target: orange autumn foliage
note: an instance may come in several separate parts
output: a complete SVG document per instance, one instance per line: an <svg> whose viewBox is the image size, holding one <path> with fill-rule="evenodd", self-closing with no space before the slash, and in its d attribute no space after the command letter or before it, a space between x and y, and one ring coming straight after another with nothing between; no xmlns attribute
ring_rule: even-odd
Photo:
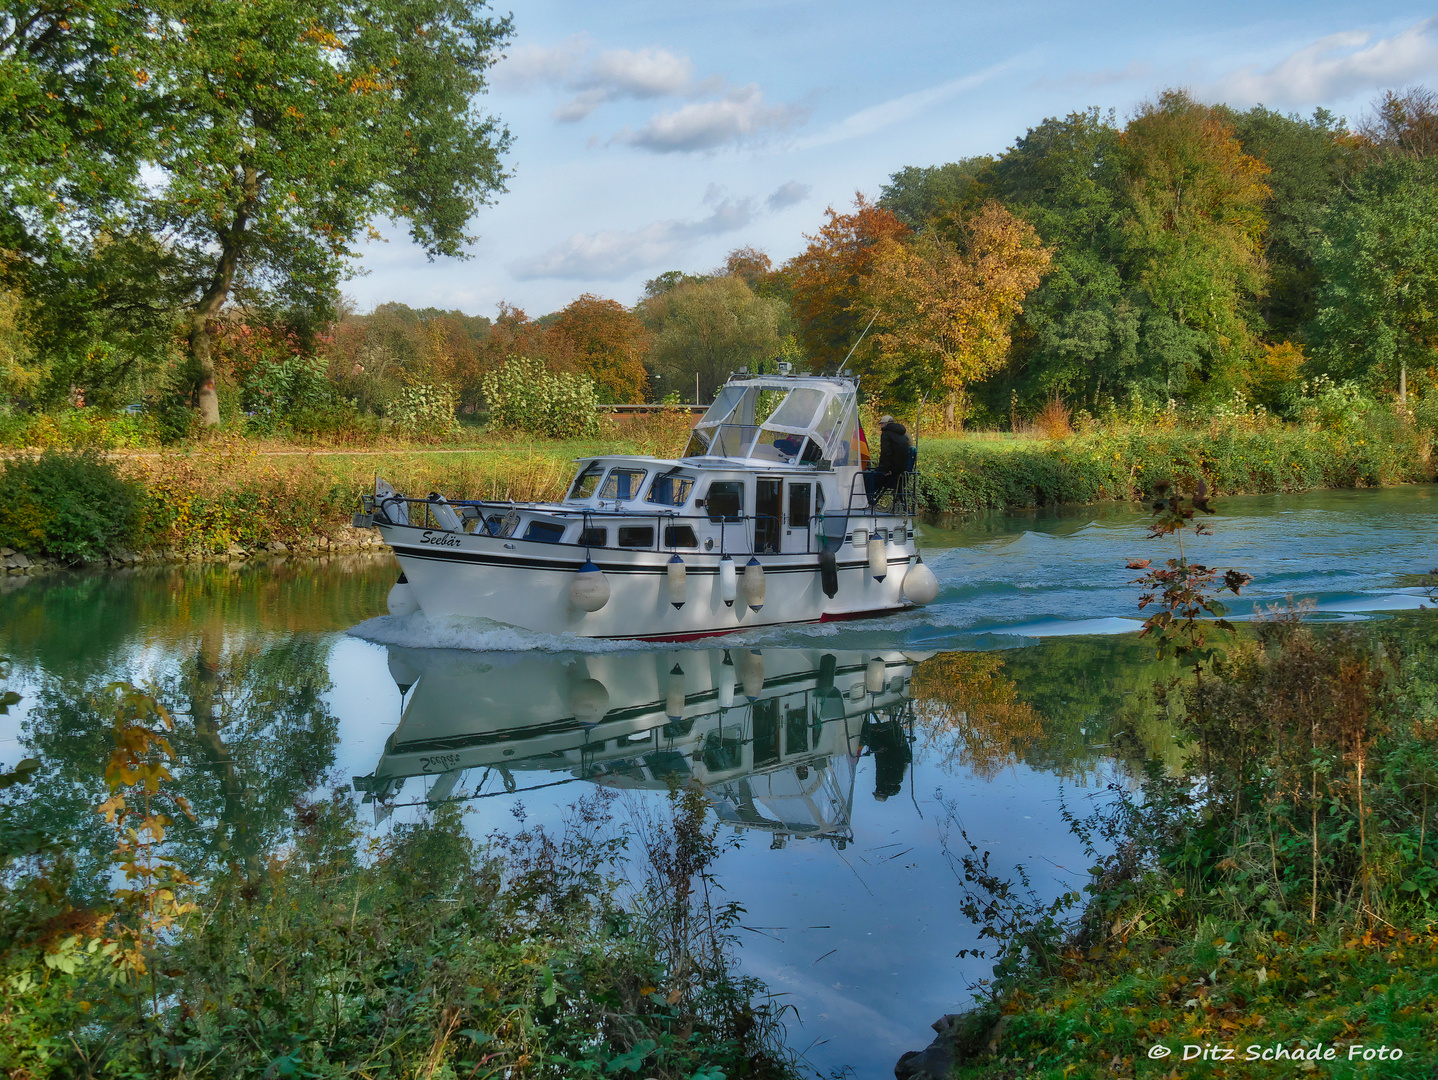
<svg viewBox="0 0 1438 1080"><path fill-rule="evenodd" d="M954 395L1000 368L1008 354L1012 322L1022 311L1022 302L1048 268L1052 252L1042 245L1034 228L991 200L970 217L955 219L947 229L925 231L908 244L888 237L873 247L869 292L880 319L874 335L881 375L888 384L903 380L914 393L942 389Z"/></svg>
<svg viewBox="0 0 1438 1080"><path fill-rule="evenodd" d="M650 336L642 321L630 310L616 301L586 293L565 307L549 330L554 340L565 344L579 371L592 377L596 382L601 400L614 403L640 403L648 400L649 382L642 361L649 351Z"/></svg>
<svg viewBox="0 0 1438 1080"><path fill-rule="evenodd" d="M936 656L916 666L912 686L919 732L950 762L965 766L981 777L991 777L1016 762L1027 748L1042 735L1041 718L1029 704L1019 699L1016 683L1003 674L1003 658L997 653L954 652Z"/></svg>

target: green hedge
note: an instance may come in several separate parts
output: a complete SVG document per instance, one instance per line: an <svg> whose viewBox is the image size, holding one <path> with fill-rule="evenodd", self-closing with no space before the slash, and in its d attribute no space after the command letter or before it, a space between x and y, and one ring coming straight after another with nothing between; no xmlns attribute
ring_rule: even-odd
<svg viewBox="0 0 1438 1080"><path fill-rule="evenodd" d="M26 553L72 562L96 561L131 543L139 526L142 487L120 475L112 463L94 450L75 451L48 450L37 457L22 457L6 460L0 473L0 546L12 547Z"/></svg>
<svg viewBox="0 0 1438 1080"><path fill-rule="evenodd" d="M1434 479L1428 437L1411 426L1379 424L1361 432L1293 428L1194 430L1094 434L1024 447L974 441L930 440L920 446L920 486L925 506L935 511L962 512L1141 498L1161 478L1191 489L1202 476L1216 495L1380 486Z"/></svg>

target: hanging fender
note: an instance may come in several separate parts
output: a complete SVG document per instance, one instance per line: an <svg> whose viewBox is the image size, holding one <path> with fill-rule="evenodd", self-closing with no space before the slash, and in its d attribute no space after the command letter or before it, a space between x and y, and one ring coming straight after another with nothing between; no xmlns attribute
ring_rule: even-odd
<svg viewBox="0 0 1438 1080"><path fill-rule="evenodd" d="M824 551L819 554L819 566L821 587L825 596L832 599L838 592L837 558L834 552Z"/></svg>

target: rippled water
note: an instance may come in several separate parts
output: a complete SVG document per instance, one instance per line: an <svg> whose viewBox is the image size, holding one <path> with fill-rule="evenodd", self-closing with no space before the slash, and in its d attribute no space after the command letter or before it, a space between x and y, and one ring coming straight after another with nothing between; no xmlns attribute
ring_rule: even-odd
<svg viewBox="0 0 1438 1080"><path fill-rule="evenodd" d="M556 823L584 784L603 784L621 793L620 810L659 803L672 775L702 783L730 843L717 869L728 897L745 905L740 962L795 1007L790 1040L817 1068L852 1066L858 1075L886 1075L901 1052L927 1043L929 1021L967 1004L966 986L987 973L984 962L954 956L982 944L959 913L960 891L948 857L962 830L1002 868L1022 861L1045 896L1082 882L1087 860L1059 814L1127 776L1138 757L1171 753L1166 727L1143 704L1154 669L1145 645L1117 634L1137 627L1129 558L1168 558L1173 542L1146 540L1142 512L1117 505L1058 514L1000 515L924 527L920 540L943 588L930 609L889 619L757 632L665 650L547 637L481 624L378 617L395 570L386 558L0 579L0 653L12 657L11 687L25 695L19 710L0 722L0 762L34 754L46 763L32 813L71 822L82 865L88 865L106 729L84 706L86 691L118 677L150 683L181 717L179 778L213 837L187 853L195 864L281 845L294 799L336 781L351 786L379 832L426 813L438 799L467 799L477 835L507 826L520 802L533 820ZM1438 563L1438 500L1425 488L1223 500L1213 536L1189 541L1189 558L1254 574L1240 610L1309 597L1328 618L1358 618L1420 604L1412 576Z"/></svg>

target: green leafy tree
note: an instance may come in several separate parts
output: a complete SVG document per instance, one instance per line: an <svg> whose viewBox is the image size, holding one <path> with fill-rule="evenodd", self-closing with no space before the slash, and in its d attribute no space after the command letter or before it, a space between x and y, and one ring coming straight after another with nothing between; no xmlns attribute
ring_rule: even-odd
<svg viewBox="0 0 1438 1080"><path fill-rule="evenodd" d="M1313 335L1317 362L1332 376L1361 378L1389 388L1403 388L1409 368L1430 369L1438 339L1438 159L1392 156L1364 170L1351 184L1351 194L1333 204L1324 221L1325 240L1318 247L1315 262L1324 284L1318 299Z"/></svg>
<svg viewBox="0 0 1438 1080"><path fill-rule="evenodd" d="M994 158L980 155L941 165L925 167L907 166L891 175L888 183L882 186L877 206L892 212L907 228L919 230L933 217L948 210L953 210L974 199L983 189L979 179Z"/></svg>
<svg viewBox="0 0 1438 1080"><path fill-rule="evenodd" d="M679 392L686 401L692 394L697 374L700 403L710 400L731 372L781 353L783 345L780 329L784 314L781 301L756 296L738 277L720 277L678 286L640 306L644 317L655 335L650 359L660 380L658 390Z"/></svg>
<svg viewBox="0 0 1438 1080"><path fill-rule="evenodd" d="M1266 210L1269 225L1264 235L1263 254L1269 278L1266 293L1260 298L1259 311L1271 340L1299 336L1314 316L1320 278L1313 259L1327 207L1340 190L1352 157L1352 142L1334 114L1320 108L1307 120L1295 114L1285 115L1260 105L1230 118L1244 153L1262 161L1270 169L1266 182L1273 192Z"/></svg>
<svg viewBox="0 0 1438 1080"><path fill-rule="evenodd" d="M1139 316L1125 272L1129 242L1122 229L1126 214L1121 136L1112 116L1095 109L1047 120L1030 130L984 174L984 183L1016 213L1036 229L1043 244L1053 250L1052 262L1040 285L1026 298L1007 372L995 384L992 405L1005 412L1011 390L1032 402L1053 394L1114 395L1133 378L1138 361Z"/></svg>
<svg viewBox="0 0 1438 1080"><path fill-rule="evenodd" d="M510 32L509 20L481 17L481 6L457 0L384 0L369 4L332 0L298 6L283 0L176 0L157 36L157 83L170 121L158 132L152 161L163 177L163 191L144 208L147 228L170 237L194 297L188 316L188 339L201 418L210 425L219 421L208 325L235 291L254 294L277 288L314 310L327 310L356 239L367 234L380 217L408 220L413 239L431 255L464 256L465 227L475 207L504 187L499 155L509 144L509 133L471 104L498 49Z"/></svg>
<svg viewBox="0 0 1438 1080"><path fill-rule="evenodd" d="M1124 223L1130 269L1144 307L1140 349L1170 394L1198 393L1224 398L1241 382L1248 359L1258 348L1251 328L1253 300L1267 285L1262 258L1268 167L1243 151L1231 124L1216 110L1198 103L1181 91L1169 91L1141 109L1124 131L1128 208Z"/></svg>

